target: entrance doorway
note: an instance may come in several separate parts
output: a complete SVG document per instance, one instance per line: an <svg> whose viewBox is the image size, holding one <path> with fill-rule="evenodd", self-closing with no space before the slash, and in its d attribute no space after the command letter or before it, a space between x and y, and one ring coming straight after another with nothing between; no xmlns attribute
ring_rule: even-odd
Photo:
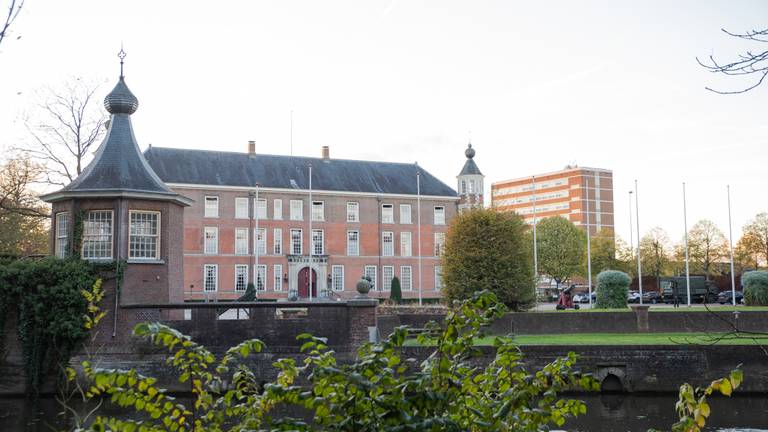
<svg viewBox="0 0 768 432"><path fill-rule="evenodd" d="M299 271L298 278L298 292L299 298L308 298L309 296L310 279L309 278L310 270L312 277L312 297L317 299L317 274L315 270L312 270L308 267L304 267Z"/></svg>

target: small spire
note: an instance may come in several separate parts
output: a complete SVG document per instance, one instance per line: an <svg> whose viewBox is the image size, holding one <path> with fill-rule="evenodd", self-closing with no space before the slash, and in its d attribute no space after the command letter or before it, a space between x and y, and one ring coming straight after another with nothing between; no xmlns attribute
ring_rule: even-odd
<svg viewBox="0 0 768 432"><path fill-rule="evenodd" d="M124 64L124 59L126 56L125 50L124 52L122 41L121 44L121 48L118 54L118 56L120 59L120 79L124 79L124 70L123 72Z"/></svg>

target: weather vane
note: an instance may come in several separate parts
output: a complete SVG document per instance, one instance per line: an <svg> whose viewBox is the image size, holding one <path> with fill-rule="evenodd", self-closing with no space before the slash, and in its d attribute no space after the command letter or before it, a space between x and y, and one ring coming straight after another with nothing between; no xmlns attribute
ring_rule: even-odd
<svg viewBox="0 0 768 432"><path fill-rule="evenodd" d="M118 56L120 59L120 77L123 78L124 76L123 71L124 59L126 56L126 54L124 50L122 44L121 45L121 49L118 54Z"/></svg>

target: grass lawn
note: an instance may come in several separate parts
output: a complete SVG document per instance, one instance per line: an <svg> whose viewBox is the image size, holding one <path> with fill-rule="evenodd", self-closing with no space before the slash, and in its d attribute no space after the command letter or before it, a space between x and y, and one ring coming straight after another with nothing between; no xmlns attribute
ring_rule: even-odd
<svg viewBox="0 0 768 432"><path fill-rule="evenodd" d="M578 334L521 335L517 335L513 339L520 345L563 345L567 346L590 345L679 345L694 344L709 345L714 343L718 345L768 345L768 335L764 335L757 339L751 339L744 337L736 338L732 335L715 342L721 334L715 333L582 333ZM494 336L477 339L476 346L488 346L493 345ZM414 339L409 339L405 341L405 346L417 346L420 344Z"/></svg>

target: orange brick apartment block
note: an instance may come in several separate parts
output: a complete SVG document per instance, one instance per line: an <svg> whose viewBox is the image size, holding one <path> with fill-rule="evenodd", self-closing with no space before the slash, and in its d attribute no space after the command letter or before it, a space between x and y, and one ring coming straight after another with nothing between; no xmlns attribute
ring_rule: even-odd
<svg viewBox="0 0 768 432"><path fill-rule="evenodd" d="M598 168L572 167L560 171L496 182L491 185L491 207L504 211L514 211L523 216L527 223L532 224L535 216L537 220L552 216L562 216L584 229L587 225L587 210L589 210L589 225L591 234L604 233L608 232L612 234L614 230L614 212L612 171Z"/></svg>

